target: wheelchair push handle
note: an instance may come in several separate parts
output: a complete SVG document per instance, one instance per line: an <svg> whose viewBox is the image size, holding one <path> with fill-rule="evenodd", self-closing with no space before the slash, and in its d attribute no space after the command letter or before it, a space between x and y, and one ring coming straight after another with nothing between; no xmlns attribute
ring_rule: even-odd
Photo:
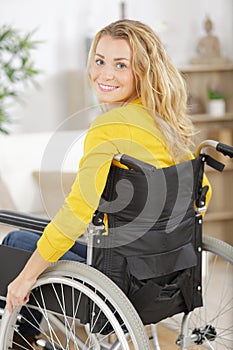
<svg viewBox="0 0 233 350"><path fill-rule="evenodd" d="M206 140L202 142L201 142L197 149L196 156L199 156L200 154L204 154L207 147L213 148L217 151L221 153L225 156L230 156L228 157L233 158L233 146L225 144L221 142L219 142L212 140Z"/></svg>
<svg viewBox="0 0 233 350"><path fill-rule="evenodd" d="M232 146L219 142L216 147L216 150L220 152L225 156L230 156L228 157L233 158L233 146Z"/></svg>

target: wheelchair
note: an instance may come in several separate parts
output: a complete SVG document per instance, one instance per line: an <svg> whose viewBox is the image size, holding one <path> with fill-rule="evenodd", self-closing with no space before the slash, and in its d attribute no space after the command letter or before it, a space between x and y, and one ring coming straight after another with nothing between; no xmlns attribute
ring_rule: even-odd
<svg viewBox="0 0 233 350"><path fill-rule="evenodd" d="M171 167L160 169L126 155L116 155L115 159L127 166L127 170L112 166L100 204L84 236L88 243L87 264L68 261L60 261L51 265L38 279L30 294L30 299L26 306L14 308L13 314L9 314L6 308L1 308L0 341L0 349L5 350L14 349L14 335L19 333L19 326L27 322L40 333L35 346L28 346L29 349L63 350L80 349L112 350L117 349L128 350L201 349L228 350L233 349L233 247L223 241L202 235L203 214L207 189L202 183L205 165L209 165L219 171L223 171L224 165L210 155L209 149L214 149L214 153L219 152L226 156L233 157L233 147L211 140L206 140L199 145L195 158ZM29 252L0 245L0 294L1 304L5 299L7 285L20 271L30 256ZM2 210L0 214L0 222L25 229L42 232L50 219L15 212ZM103 218L108 212L108 235L105 234ZM42 317L39 322L34 314L38 310ZM173 340L169 344L167 339L170 333Z"/></svg>

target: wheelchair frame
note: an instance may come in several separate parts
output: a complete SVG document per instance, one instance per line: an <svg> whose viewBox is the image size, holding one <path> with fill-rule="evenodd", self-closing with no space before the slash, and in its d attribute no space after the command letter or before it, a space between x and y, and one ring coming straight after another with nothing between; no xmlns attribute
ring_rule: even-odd
<svg viewBox="0 0 233 350"><path fill-rule="evenodd" d="M152 345L156 350L167 349L160 344L158 337L156 325L150 325L151 342L150 345L143 325L137 313L131 303L118 287L107 277L100 272L91 267L93 250L93 240L94 236L102 235L103 227L98 225L90 224L87 236L88 246L87 265L71 262L59 262L53 265L43 273L38 280L33 290L39 289L49 281L53 286L57 283L65 283L71 288L80 290L97 304L100 309L109 317L117 339L111 335L101 337L92 332L87 324L85 328L90 345L76 335L74 322L68 325L68 320L62 321L56 313L44 313L44 319L48 318L56 327L66 334L66 345L63 346L56 338L56 333L49 329L51 344L45 339L39 339L37 344L47 349L114 349L130 349L128 342L129 338L135 349L143 350L150 349ZM190 328L191 319L196 312L195 310L181 317L177 315L180 330L176 343L181 349L186 350L191 346L198 347L205 346L210 349L226 349L214 344L218 341L217 329L208 323ZM49 220L28 215L6 211L0 211L0 222L42 232ZM233 268L233 247L223 242L210 237L203 237L202 252L210 254L226 263L227 268L232 272ZM3 350L9 349L13 346L12 342L14 333L12 327L17 331L17 325L21 317L19 313L20 308L15 308L12 316L8 314L7 310L2 311L2 318L0 332L0 344ZM211 147L225 155L233 157L233 147L211 140L206 140L198 147L196 156L205 154L207 148ZM125 155L117 155L116 159L122 163L139 170L146 164ZM203 204L197 210L198 215L205 209ZM119 326L118 315L125 327ZM228 330L232 334L232 324ZM73 344L73 348L68 345L71 341ZM96 296L93 289L99 291ZM209 259L208 257L205 264L209 264ZM229 301L232 307L232 297ZM148 172L151 168L148 164ZM30 305L30 308L37 307ZM225 344L230 344L231 338L228 343ZM165 320L162 324L168 321ZM76 300L80 295L79 293Z"/></svg>

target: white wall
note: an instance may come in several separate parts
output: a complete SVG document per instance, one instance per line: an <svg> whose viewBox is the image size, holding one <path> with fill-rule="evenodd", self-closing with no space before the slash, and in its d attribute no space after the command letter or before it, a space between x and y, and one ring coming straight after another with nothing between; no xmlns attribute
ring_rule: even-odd
<svg viewBox="0 0 233 350"><path fill-rule="evenodd" d="M25 104L14 106L13 113L14 118L18 120L17 125L12 129L16 132L29 132L52 131L74 112L88 106L88 97L85 92L83 79L86 59L85 39L100 28L112 21L118 19L120 14L119 7L120 0L91 0L87 1L67 0L42 0L38 1L32 0L1 0L0 19L0 24L11 24L26 31L38 28L34 38L45 41L34 54L37 67L44 71L39 80L41 86L39 90L28 86L24 93L25 97ZM203 21L206 14L210 15L214 23L216 35L220 38L223 54L233 60L233 42L232 38L233 26L233 0L227 0L126 0L126 14L128 18L137 19L145 22L158 31L169 53L175 64L180 65L186 63L194 54L198 38L203 35ZM86 113L76 118L74 124L71 118L64 128L84 128L88 123Z"/></svg>
<svg viewBox="0 0 233 350"><path fill-rule="evenodd" d="M49 132L37 133L23 133L13 134L10 136L0 135L0 150L5 150L0 152L0 191L4 198L0 197L0 209L12 209L12 204L9 200L9 195L16 209L21 212L44 213L51 217L55 214L62 204L66 196L70 192L71 184L73 183L79 162L83 153L83 146L85 135L85 131L70 130L68 131ZM9 192L6 198L6 191ZM2 182L5 184L4 188Z"/></svg>

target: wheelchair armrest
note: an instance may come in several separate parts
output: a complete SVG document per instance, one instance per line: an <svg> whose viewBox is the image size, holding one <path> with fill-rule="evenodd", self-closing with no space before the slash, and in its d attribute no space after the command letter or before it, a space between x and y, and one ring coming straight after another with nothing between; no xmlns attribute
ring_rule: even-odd
<svg viewBox="0 0 233 350"><path fill-rule="evenodd" d="M44 229L50 221L50 219L32 215L30 214L26 214L14 211L2 210L0 210L0 223L1 223L26 229L39 232L43 232Z"/></svg>

